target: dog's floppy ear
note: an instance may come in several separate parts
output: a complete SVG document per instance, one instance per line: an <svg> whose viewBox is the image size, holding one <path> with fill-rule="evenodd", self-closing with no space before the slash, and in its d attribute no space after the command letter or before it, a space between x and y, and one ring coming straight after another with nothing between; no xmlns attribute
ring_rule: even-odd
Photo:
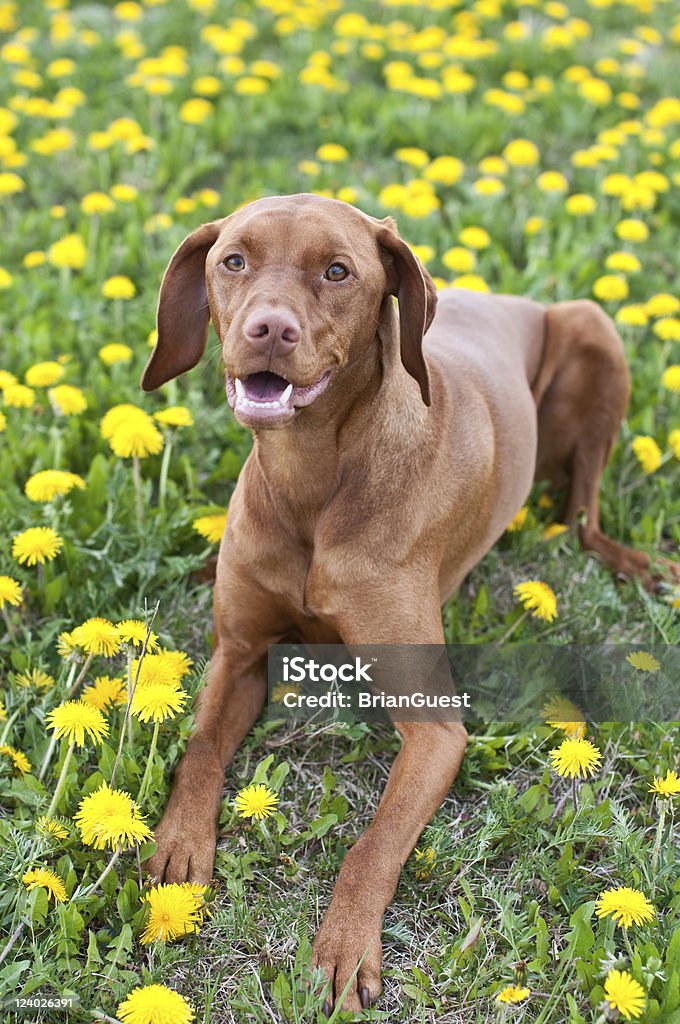
<svg viewBox="0 0 680 1024"><path fill-rule="evenodd" d="M215 221L202 225L183 241L172 257L162 280L157 311L157 342L142 376L141 386L144 391L151 391L195 366L199 361L205 348L210 317L205 278L205 264L207 253L218 238L222 222Z"/></svg>
<svg viewBox="0 0 680 1024"><path fill-rule="evenodd" d="M429 374L422 350L422 340L434 317L437 299L436 289L433 281L409 247L396 233L396 226L391 218L387 218L377 233L377 241L380 246L387 274L387 293L397 297L399 305L401 360L406 370L419 384L423 400L428 407L431 403Z"/></svg>

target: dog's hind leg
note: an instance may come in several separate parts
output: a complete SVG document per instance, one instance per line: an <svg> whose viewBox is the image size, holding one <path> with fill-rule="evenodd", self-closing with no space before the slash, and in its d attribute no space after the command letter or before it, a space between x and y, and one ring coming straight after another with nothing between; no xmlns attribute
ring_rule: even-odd
<svg viewBox="0 0 680 1024"><path fill-rule="evenodd" d="M602 475L626 411L630 388L630 379L621 341L610 318L594 302L580 300L555 304L547 310L544 361L532 390L537 403L539 434L536 479L548 479L558 486L566 486L566 496L560 520L577 531L583 548L594 552L616 574L626 578L639 577L647 589L654 589L656 583L650 572L650 556L609 538L602 530L600 524L599 490Z"/></svg>

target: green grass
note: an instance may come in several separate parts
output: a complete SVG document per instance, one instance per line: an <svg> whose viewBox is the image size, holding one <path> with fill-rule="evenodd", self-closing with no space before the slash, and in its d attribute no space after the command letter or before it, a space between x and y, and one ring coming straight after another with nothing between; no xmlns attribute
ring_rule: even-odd
<svg viewBox="0 0 680 1024"><path fill-rule="evenodd" d="M9 757L0 756L0 950L19 926L20 934L0 966L0 997L77 992L81 1003L68 1014L47 1008L24 1011L23 1021L115 1020L120 1002L139 984L163 983L184 994L200 1022L322 1022L323 995L308 989L309 949L343 856L371 818L399 743L389 728L259 722L228 769L213 897L201 933L170 944L140 945L143 918L135 853L125 853L97 893L73 897L101 874L109 855L83 844L71 821L82 798L111 775L122 712L107 713L112 735L103 745L76 750L57 809L69 838L53 844L37 837L34 819L48 809L66 749L60 747L41 783L36 775L51 740L45 716L66 698L69 667L56 653L56 637L92 616L140 618L160 601L155 627L165 647L188 652L195 665L183 684L192 697L201 686L211 640L211 588L199 575L214 548L191 528L196 517L226 507L251 441L227 410L215 335L200 367L154 396L138 389L162 273L174 248L195 226L260 195L313 190L342 195L375 216L394 215L409 244L431 247L430 273L451 282L443 257L466 225L486 227L492 243L477 254L475 271L494 290L527 295L544 303L591 295L613 251L636 254L641 270L628 274L629 299L603 304L609 313L676 290L680 100L659 126L658 100L676 96L679 31L674 5L509 3L388 5L370 0L337 6L293 1L278 16L262 3L217 1L211 14L184 0L139 6L140 21L123 22L110 5L72 3L67 17L31 0L14 6L0 2L0 43L9 72L0 83L0 196L4 221L2 265L12 277L0 294L1 369L22 377L35 362L64 358L65 382L81 387L89 407L77 417L56 417L41 386L28 408L0 407L0 572L20 581L23 602L0 621L0 697L8 714L0 735L30 759L33 771L15 776ZM572 808L570 787L547 767L560 735L544 725L491 724L474 733L459 779L419 844L434 851L433 870L421 878L411 857L383 925L385 995L363 1019L394 1022L602 1022L603 963L628 969L648 994L642 1022L680 1023L680 947L677 830L668 814L656 866L652 862L660 808L648 791L653 776L678 767L676 726L642 722L588 727L604 762ZM495 643L516 624L512 642L678 644L680 621L670 586L651 598L635 583L619 584L568 535L546 542L542 531L558 514L539 505L540 487L530 498L526 526L503 537L443 611L447 639L456 643ZM631 407L602 484L603 526L611 536L650 552L676 556L680 534L679 468L669 433L680 426L678 395L661 384L665 369L680 362L678 341L659 338L653 316L645 327L619 323L634 381ZM190 408L196 424L175 431L164 500L160 501L162 453L141 461L143 516L139 524L131 459L117 458L99 430L105 412L128 401L152 413L176 402ZM454 185L433 184L438 205L424 218L382 204L383 186L427 176L394 155L401 146L462 159L466 174ZM639 887L657 907L655 921L630 931L631 952L618 929L594 917L594 900L615 885ZM143 813L155 824L192 723L188 712L163 724ZM475 78L471 92L426 99L386 84L384 68L407 60L417 77L440 83L443 69L458 63ZM478 163L518 138L533 140L541 153L537 166L505 168L501 197L477 192ZM265 832L237 817L232 797L255 778L275 780L280 803ZM19 565L12 555L13 535L39 524L55 528L64 550L40 571ZM661 171L669 185L647 208L601 191L608 173L634 174ZM520 617L513 586L526 579L544 579L557 594L559 616L552 625ZM151 726L132 723L115 783L136 797L148 757ZM30 502L23 489L34 472L57 467L80 475L87 486L47 505ZM535 183L540 170L564 173L569 192L594 196L595 212L577 218ZM213 111L200 125L184 124L178 112L205 74L221 78ZM106 131L119 118L132 118L151 145L128 153L123 139L97 150L90 133ZM57 908L42 888L27 892L21 876L36 865L47 865L64 879L69 900ZM83 212L82 197L123 182L137 188L136 198L98 216ZM68 233L80 234L88 256L81 270L57 268L49 259L50 246ZM484 58L452 55L450 39L464 32L467 17L496 49ZM609 83L612 99L599 107L583 96L569 71L576 65ZM261 95L242 95L238 82L263 58L280 71ZM317 52L325 51L338 91L298 80ZM639 434L655 438L664 462L645 475L630 445ZM147 92L144 63L172 45L185 48L148 72L170 83L167 96ZM104 299L101 284L116 273L129 276L137 291L129 302ZM83 101L66 111L26 103L74 85ZM525 978L532 995L505 1013L494 997L503 987ZM85 677L125 674L125 655L94 659ZM616 224L631 216L648 225L647 241L621 241ZM111 341L129 345L131 361L106 367L97 352ZM61 152L38 152L34 144L55 127L72 132ZM18 685L18 675L41 668L56 680L45 693ZM522 97L524 109L512 115L489 104L487 89ZM357 37L339 35L336 19L354 10L368 19ZM590 167L571 158L622 125ZM335 164L316 159L317 147L330 142L345 146L348 158ZM444 33L427 41L423 68L416 33L434 24ZM52 78L49 63L65 56L75 61L65 79ZM566 45L549 47L545 30L567 24ZM41 266L26 267L23 258L34 250L49 254ZM10 196L3 172L20 176L23 189ZM506 72L523 71L527 85L507 85ZM527 38L512 39L505 28L520 20ZM524 230L530 217L544 218L536 234ZM244 62L219 68L226 51Z"/></svg>

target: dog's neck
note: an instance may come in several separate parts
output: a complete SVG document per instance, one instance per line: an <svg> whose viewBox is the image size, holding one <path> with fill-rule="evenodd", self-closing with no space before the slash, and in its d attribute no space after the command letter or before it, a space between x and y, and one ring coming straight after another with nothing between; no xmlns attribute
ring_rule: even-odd
<svg viewBox="0 0 680 1024"><path fill-rule="evenodd" d="M253 459L263 479L270 500L305 526L303 532L311 538L319 516L342 482L343 462L356 457L356 443L362 439L368 422L378 435L403 433L405 446L417 445L419 434L426 429L426 408L422 402L418 388L402 366L399 353L399 328L394 304L389 296L382 308L375 340L339 370L327 392L317 401L300 412L292 422L281 429L254 430Z"/></svg>

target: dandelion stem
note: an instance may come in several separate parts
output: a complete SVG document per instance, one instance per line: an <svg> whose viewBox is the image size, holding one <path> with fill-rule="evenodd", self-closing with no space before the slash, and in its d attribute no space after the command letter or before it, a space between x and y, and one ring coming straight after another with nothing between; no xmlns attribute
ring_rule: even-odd
<svg viewBox="0 0 680 1024"><path fill-rule="evenodd" d="M625 926L623 929L624 940L629 956L631 964L634 958L634 952L629 935L628 930Z"/></svg>
<svg viewBox="0 0 680 1024"><path fill-rule="evenodd" d="M0 964L5 960L17 940L20 936L25 926L25 922L22 920L10 937L8 941L0 954Z"/></svg>
<svg viewBox="0 0 680 1024"><path fill-rule="evenodd" d="M161 466L159 482L159 507L162 513L165 511L165 504L167 488L167 482L170 462L172 451L172 444L171 435L167 434L166 441Z"/></svg>
<svg viewBox="0 0 680 1024"><path fill-rule="evenodd" d="M82 668L67 694L68 698L69 698L76 692L86 673L92 661L94 655L91 651L87 656L83 664Z"/></svg>
<svg viewBox="0 0 680 1024"><path fill-rule="evenodd" d="M118 860L122 851L122 847L118 846L107 864L105 868L95 882L80 894L81 898L92 895L99 888L103 881L113 868Z"/></svg>
<svg viewBox="0 0 680 1024"><path fill-rule="evenodd" d="M13 723L19 715L23 709L21 705L20 707L16 709L6 722L1 736L0 737L0 744L4 744L9 734L10 729Z"/></svg>
<svg viewBox="0 0 680 1024"><path fill-rule="evenodd" d="M121 726L119 743L112 771L111 780L110 784L113 789L115 779L121 756L125 737L126 727L130 714L130 709L131 703L138 680L143 660L146 654L153 624L159 609L160 602L157 601L147 625L147 630L140 654L134 680L131 684L131 673L130 664L128 661L128 697L123 721Z"/></svg>
<svg viewBox="0 0 680 1024"><path fill-rule="evenodd" d="M60 799L65 782L68 769L74 748L74 743L70 743L68 748L50 805L46 816L50 818L54 812Z"/></svg>
<svg viewBox="0 0 680 1024"><path fill-rule="evenodd" d="M55 424L50 431L54 445L53 460L53 465L54 469L59 469L62 455L62 433L59 425Z"/></svg>
<svg viewBox="0 0 680 1024"><path fill-rule="evenodd" d="M53 733L42 762L38 777L39 781L42 781L48 768L55 750L58 740L56 733ZM69 672L66 682L67 699L71 696L72 692L76 689L81 677L73 685L73 679L77 666L77 662L73 661L70 667ZM84 673L87 664L83 670ZM88 656L90 660L92 656Z"/></svg>
<svg viewBox="0 0 680 1024"><path fill-rule="evenodd" d="M577 787L576 776L572 776L572 797L574 809L575 814L578 809L578 791Z"/></svg>
<svg viewBox="0 0 680 1024"><path fill-rule="evenodd" d="M10 640L13 642L17 639L6 607L3 604L2 612L5 623Z"/></svg>
<svg viewBox="0 0 680 1024"><path fill-rule="evenodd" d="M521 616L515 620L504 634L495 642L494 646L498 647L502 646L527 618L529 614L530 609L525 609Z"/></svg>
<svg viewBox="0 0 680 1024"><path fill-rule="evenodd" d="M146 766L138 794L137 801L140 805L146 793L150 779L156 750L160 726L160 721L156 721L154 727Z"/></svg>
<svg viewBox="0 0 680 1024"><path fill-rule="evenodd" d="M652 876L656 875L662 839L665 826L666 808L666 800L657 799L659 811L659 817L653 849L651 861Z"/></svg>
<svg viewBox="0 0 680 1024"><path fill-rule="evenodd" d="M133 458L133 479L135 494L135 504L137 525L141 533L143 519L143 507L142 488L140 464L139 457L135 455Z"/></svg>

